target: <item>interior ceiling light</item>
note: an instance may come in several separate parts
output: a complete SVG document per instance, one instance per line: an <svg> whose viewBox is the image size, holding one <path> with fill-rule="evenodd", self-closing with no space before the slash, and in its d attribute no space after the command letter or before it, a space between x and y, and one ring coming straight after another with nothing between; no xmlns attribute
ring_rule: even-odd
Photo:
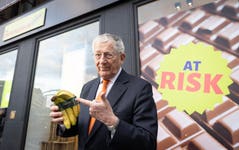
<svg viewBox="0 0 239 150"><path fill-rule="evenodd" d="M186 0L187 5L191 7L192 7L193 3L193 0Z"/></svg>
<svg viewBox="0 0 239 150"><path fill-rule="evenodd" d="M175 8L178 10L181 10L181 3L180 2L176 2L175 4Z"/></svg>

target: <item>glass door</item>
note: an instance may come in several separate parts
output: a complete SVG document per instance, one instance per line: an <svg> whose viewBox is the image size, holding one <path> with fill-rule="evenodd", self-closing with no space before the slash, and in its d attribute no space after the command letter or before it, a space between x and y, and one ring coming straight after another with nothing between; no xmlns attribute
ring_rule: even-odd
<svg viewBox="0 0 239 150"><path fill-rule="evenodd" d="M17 50L15 48L14 50L6 52L7 53L0 53L0 58L1 62L0 65L0 143L1 145L2 138L2 134L3 132L6 119L6 114L9 103L10 96L11 92L12 84L14 73L16 61L17 54Z"/></svg>
<svg viewBox="0 0 239 150"><path fill-rule="evenodd" d="M79 97L83 84L89 80L97 76L97 72L94 65L92 48L91 44L94 37L99 34L99 22L94 22L52 37L39 41L38 54L32 97L27 133L25 146L25 150L51 150L55 149L59 150L64 149L77 149L77 137L69 138L64 139L56 136L56 132L55 131L56 125L51 123L49 115L49 108L52 103L50 99L59 89L64 89L72 92Z"/></svg>

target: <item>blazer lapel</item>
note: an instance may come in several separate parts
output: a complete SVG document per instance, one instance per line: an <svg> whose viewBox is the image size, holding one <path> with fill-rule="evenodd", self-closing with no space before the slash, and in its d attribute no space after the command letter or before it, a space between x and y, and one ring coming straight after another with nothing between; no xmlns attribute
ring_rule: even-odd
<svg viewBox="0 0 239 150"><path fill-rule="evenodd" d="M116 82L113 86L108 96L107 97L109 101L109 102L111 105L113 109L115 105L119 102L120 98L121 95L126 91L127 87L123 85L125 84L122 82Z"/></svg>
<svg viewBox="0 0 239 150"><path fill-rule="evenodd" d="M128 82L128 74L123 70L122 70L119 76L112 87L107 97L107 98L109 101L112 107L113 108L117 103L120 99L120 96L126 91L127 87L127 86L124 85ZM88 140L90 140L91 137L94 136L94 135L99 127L102 126L102 122L101 124L97 119L92 130L89 136ZM98 87L99 82L96 87L97 88L91 91L91 92L95 92L95 94ZM89 120L88 121L89 123Z"/></svg>
<svg viewBox="0 0 239 150"><path fill-rule="evenodd" d="M89 111L89 107L84 105L82 105L81 112L82 112L81 114L82 118L79 120L85 123L81 123L87 125L85 126L84 126L82 130L84 131L84 137L89 140L88 135L89 137L88 133L88 129L90 118ZM95 81L93 85L92 83L92 86L89 93L90 93L86 99L90 100L94 100L95 98L96 93L100 82L100 79L99 79Z"/></svg>

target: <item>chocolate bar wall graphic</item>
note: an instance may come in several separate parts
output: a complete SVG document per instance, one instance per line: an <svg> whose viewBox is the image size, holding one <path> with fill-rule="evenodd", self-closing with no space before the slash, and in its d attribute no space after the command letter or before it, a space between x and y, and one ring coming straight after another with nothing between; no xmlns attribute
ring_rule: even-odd
<svg viewBox="0 0 239 150"><path fill-rule="evenodd" d="M185 11L181 11L163 17L155 18L139 24L138 33L139 31L139 39L141 70L141 77L149 81L153 86L154 97L157 108L159 128L158 127L157 150L171 149L175 150L179 149L200 150L221 150L225 149L234 150L239 150L239 2L235 0L220 0L202 6ZM185 112L180 111L175 107L169 106L168 103L158 91L158 83L156 82L157 70L160 69L160 62L162 62L165 55L170 54L171 49L190 43L190 42L195 43L201 42L212 46L216 50L221 51L222 57L227 60L227 65L231 70L230 78L233 82L229 87L230 94L223 96L223 102L215 106L213 110L206 110L201 114L196 112L190 115Z"/></svg>

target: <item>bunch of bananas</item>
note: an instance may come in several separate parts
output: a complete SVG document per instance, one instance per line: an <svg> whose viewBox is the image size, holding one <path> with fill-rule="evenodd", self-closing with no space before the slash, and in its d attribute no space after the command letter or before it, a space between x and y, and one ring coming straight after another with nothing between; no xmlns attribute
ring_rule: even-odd
<svg viewBox="0 0 239 150"><path fill-rule="evenodd" d="M73 126L76 125L78 114L79 116L80 111L80 107L79 103L75 101L76 96L70 92L65 90L59 90L56 94L56 95L51 98L51 101L56 105L59 107L60 111L62 111L64 120L63 122L66 128L69 129Z"/></svg>

